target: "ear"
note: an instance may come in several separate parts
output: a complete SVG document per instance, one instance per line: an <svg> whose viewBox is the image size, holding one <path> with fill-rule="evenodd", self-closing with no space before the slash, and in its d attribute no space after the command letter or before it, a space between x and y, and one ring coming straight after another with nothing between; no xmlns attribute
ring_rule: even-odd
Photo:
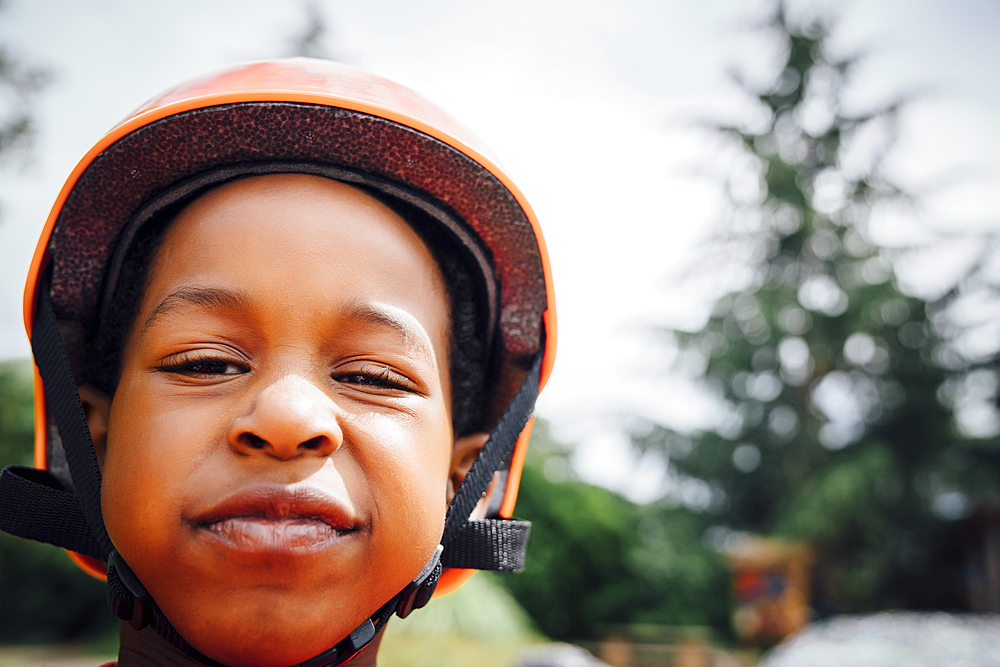
<svg viewBox="0 0 1000 667"><path fill-rule="evenodd" d="M450 505L458 488L468 473L477 456L489 437L489 433L474 433L457 439L454 445L448 482L447 495L447 501Z"/></svg>
<svg viewBox="0 0 1000 667"><path fill-rule="evenodd" d="M103 472L103 468L106 452L108 427L111 405L111 397L105 392L90 384L83 383L79 387L79 392L88 425L94 445L99 466Z"/></svg>

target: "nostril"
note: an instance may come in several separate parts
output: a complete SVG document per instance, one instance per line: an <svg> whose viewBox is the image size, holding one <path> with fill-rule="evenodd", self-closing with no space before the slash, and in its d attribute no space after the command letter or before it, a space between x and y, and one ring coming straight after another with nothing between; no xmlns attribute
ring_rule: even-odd
<svg viewBox="0 0 1000 667"><path fill-rule="evenodd" d="M262 437L251 430L247 430L239 434L233 443L235 449L246 455L255 452L263 452L281 459L291 459L305 452L310 452L324 455L329 451L336 450L335 441L328 435L322 433L306 439L300 439L304 434L280 434L274 439Z"/></svg>
<svg viewBox="0 0 1000 667"><path fill-rule="evenodd" d="M317 436L312 438L301 443L301 446L306 449L313 450L319 448L322 444L323 439L322 436Z"/></svg>
<svg viewBox="0 0 1000 667"><path fill-rule="evenodd" d="M252 433L244 433L242 437L246 441L248 445L255 449L263 449L267 445L267 441L260 437Z"/></svg>

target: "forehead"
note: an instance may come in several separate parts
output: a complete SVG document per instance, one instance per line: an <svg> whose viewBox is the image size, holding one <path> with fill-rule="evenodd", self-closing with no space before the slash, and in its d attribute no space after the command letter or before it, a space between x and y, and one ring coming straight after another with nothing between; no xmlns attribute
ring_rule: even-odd
<svg viewBox="0 0 1000 667"><path fill-rule="evenodd" d="M141 309L147 317L166 296L182 287L210 287L249 293L272 305L303 306L322 311L334 304L354 308L360 303L378 303L406 311L428 328L428 334L443 335L448 327L448 294L434 258L418 234L399 215L377 199L352 186L317 176L294 174L249 177L219 187L191 202L171 224L154 259Z"/></svg>
<svg viewBox="0 0 1000 667"><path fill-rule="evenodd" d="M185 206L168 229L164 245L184 245L190 236L198 236L198 243L215 245L252 243L264 239L276 242L270 249L273 253L289 253L292 260L296 255L317 257L323 251L335 247L369 245L367 254L408 253L411 260L433 259L422 240L404 219L378 199L351 185L318 176L303 174L278 174L243 178L212 189ZM196 256L200 246L189 244L184 250Z"/></svg>

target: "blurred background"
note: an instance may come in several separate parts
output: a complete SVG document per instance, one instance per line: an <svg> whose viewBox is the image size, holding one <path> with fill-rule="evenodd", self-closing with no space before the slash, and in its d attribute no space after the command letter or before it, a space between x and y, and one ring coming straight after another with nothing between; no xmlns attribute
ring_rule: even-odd
<svg viewBox="0 0 1000 667"><path fill-rule="evenodd" d="M555 278L560 328L556 370L542 398L516 515L534 522L526 571L513 577L484 575L391 629L383 654L384 665L460 664L505 665L597 664L556 642L573 642L614 666L818 663L807 647L850 645L849 638L880 633L885 652L948 635L927 651L983 657L976 639L1000 628L991 613L1000 611L1000 255L1000 128L1000 6L989 0L884 0L880 2L616 0L360 2L281 0L177 0L170 2L2 0L0 11L0 452L2 463L30 463L32 434L29 348L21 321L21 292L34 244L62 183L85 152L130 110L173 84L235 62L290 55L327 57L376 72L419 90L473 129L495 151L534 206L545 232ZM0 537L0 664L71 661L80 651L114 655L115 631L101 584L79 573L60 550Z"/></svg>

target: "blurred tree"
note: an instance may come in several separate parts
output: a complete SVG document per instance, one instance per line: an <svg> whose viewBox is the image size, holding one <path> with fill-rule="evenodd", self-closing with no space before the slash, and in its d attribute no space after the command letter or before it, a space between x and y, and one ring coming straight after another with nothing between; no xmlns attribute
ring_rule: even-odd
<svg viewBox="0 0 1000 667"><path fill-rule="evenodd" d="M633 438L640 448L665 454L686 483L701 488L696 511L716 526L706 534L720 548L738 530L810 540L819 548L818 601L821 611L854 611L893 607L957 607L960 599L954 520L961 517L972 499L1000 490L1000 451L994 438L973 438L955 428L952 407L970 380L996 388L996 375L967 374L977 361L960 355L947 316L961 289L931 303L901 291L889 253L873 244L867 225L873 206L913 202L884 176L883 161L894 141L898 116L906 100L898 99L866 113L847 113L842 98L857 58L835 58L828 49L828 25L822 22L795 25L780 6L767 27L784 56L779 74L763 88L737 79L761 112L758 125L714 127L738 167L725 182L733 212L698 264L701 274L735 277L699 332L664 331L678 346L679 357L723 401L725 416L709 431L690 437L657 426Z"/></svg>
<svg viewBox="0 0 1000 667"><path fill-rule="evenodd" d="M613 624L652 623L667 625L721 625L727 617L727 581L718 556L702 544L703 521L697 516L656 505L640 507L611 492L572 479L566 449L551 437L546 422L538 417L534 428L529 457L523 472L516 515L533 523L525 570L520 574L503 577L504 582L543 632L556 639L600 639Z"/></svg>
<svg viewBox="0 0 1000 667"><path fill-rule="evenodd" d="M50 77L45 69L27 66L19 60L4 46L0 45L0 165L9 162L12 156L19 154L23 157L24 151L29 145L34 132L34 125L32 119L32 103L36 95ZM0 1L0 10L4 5Z"/></svg>
<svg viewBox="0 0 1000 667"><path fill-rule="evenodd" d="M287 56L294 57L298 56L336 60L343 60L331 51L328 46L332 32L329 27L320 3L313 1L308 1L303 5L305 14L305 26L288 41Z"/></svg>

